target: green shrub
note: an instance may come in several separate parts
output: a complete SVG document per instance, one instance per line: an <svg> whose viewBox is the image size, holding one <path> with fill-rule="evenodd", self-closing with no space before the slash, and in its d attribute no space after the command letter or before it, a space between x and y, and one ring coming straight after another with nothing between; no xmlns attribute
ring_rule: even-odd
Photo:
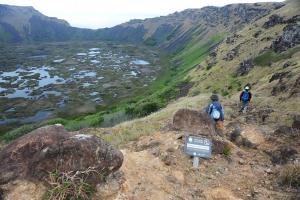
<svg viewBox="0 0 300 200"><path fill-rule="evenodd" d="M272 63L277 62L281 60L284 60L289 58L294 54L299 51L300 51L300 47L295 47L290 49L285 52L279 53L275 53L273 50L269 50L256 57L253 61L255 65L262 66L270 66Z"/></svg>
<svg viewBox="0 0 300 200"><path fill-rule="evenodd" d="M83 118L79 118L75 120L70 120L65 126L66 129L70 131L74 131L85 128L91 127L95 127L100 126L104 119L103 118L102 113L98 113L98 114L91 115Z"/></svg>
<svg viewBox="0 0 300 200"><path fill-rule="evenodd" d="M148 38L144 41L144 43L145 45L150 46L155 46L157 44L157 40L156 42L155 38L150 37Z"/></svg>
<svg viewBox="0 0 300 200"><path fill-rule="evenodd" d="M176 98L179 93L179 89L177 88L170 87L165 89L157 96L161 99L166 100L164 101L169 101Z"/></svg>
<svg viewBox="0 0 300 200"><path fill-rule="evenodd" d="M4 142L9 142L30 132L36 129L47 125L60 124L66 124L67 121L63 119L59 118L54 118L56 119L53 119L45 121L39 123L33 124L24 125L18 128L8 132L4 134L1 138Z"/></svg>
<svg viewBox="0 0 300 200"><path fill-rule="evenodd" d="M143 104L142 104L140 108L140 112L139 115L141 116L145 116L154 112L158 110L161 107L157 104L159 103L153 102L147 102Z"/></svg>
<svg viewBox="0 0 300 200"><path fill-rule="evenodd" d="M211 69L213 66L214 65L207 65L206 68L207 71Z"/></svg>
<svg viewBox="0 0 300 200"><path fill-rule="evenodd" d="M223 154L225 157L230 157L232 153L231 150L230 145L229 147L228 145L224 147Z"/></svg>
<svg viewBox="0 0 300 200"><path fill-rule="evenodd" d="M222 92L221 93L223 97L224 95L224 97L229 95L229 92L226 90L222 90Z"/></svg>
<svg viewBox="0 0 300 200"><path fill-rule="evenodd" d="M278 55L276 55L276 53L271 50L268 51L256 57L253 61L255 65L264 66L269 66L275 59Z"/></svg>
<svg viewBox="0 0 300 200"><path fill-rule="evenodd" d="M85 117L78 118L74 120L67 120L59 118L52 119L40 122L41 123L30 124L24 125L18 128L8 132L3 135L2 135L1 139L5 142L9 142L22 136L38 128L48 125L60 124L64 125L67 130L71 131L75 131L81 129L81 128L94 127L100 126L103 121L102 112L96 114Z"/></svg>
<svg viewBox="0 0 300 200"><path fill-rule="evenodd" d="M132 104L128 106L125 108L125 112L126 114L138 117L143 117L148 115L152 113L157 111L158 110L165 105L161 102L160 104L158 101L151 100L153 99L147 99L149 100L139 102L135 104Z"/></svg>

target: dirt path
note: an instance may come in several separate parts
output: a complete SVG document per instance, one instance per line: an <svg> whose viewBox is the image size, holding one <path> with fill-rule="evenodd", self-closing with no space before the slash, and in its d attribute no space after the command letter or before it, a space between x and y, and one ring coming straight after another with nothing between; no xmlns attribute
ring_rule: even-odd
<svg viewBox="0 0 300 200"><path fill-rule="evenodd" d="M125 158L121 171L124 175L125 181L118 195L118 199L127 199L134 200L147 199L151 200L156 199L169 199L173 200L194 199L209 199L213 200L222 199L226 200L243 199L288 199L289 194L281 190L274 181L274 174L276 169L272 164L268 155L264 151L271 145L267 140L265 132L261 128L251 125L243 127L242 134L246 136L251 142L255 144L255 148L241 148L232 143L231 155L228 158L223 155L213 155L211 159L207 160L201 159L200 169L192 169L192 159L183 153L183 141L181 137L184 133L174 131L162 132L158 132L150 136L141 137L137 142L130 142L123 150Z"/></svg>

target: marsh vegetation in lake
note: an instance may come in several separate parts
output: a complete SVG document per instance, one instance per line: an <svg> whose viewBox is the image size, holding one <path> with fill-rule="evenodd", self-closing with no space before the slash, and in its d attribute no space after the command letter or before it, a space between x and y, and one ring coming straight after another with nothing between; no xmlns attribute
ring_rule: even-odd
<svg viewBox="0 0 300 200"><path fill-rule="evenodd" d="M39 121L54 116L62 115L65 116L94 112L100 106L104 106L123 98L131 96L151 83L157 76L161 68L158 63L160 58L156 52L145 47L138 47L131 45L123 45L108 43L100 43L79 42L75 43L57 43L33 45L20 45L2 46L0 49L1 54L0 61L0 125L19 122L22 123Z"/></svg>

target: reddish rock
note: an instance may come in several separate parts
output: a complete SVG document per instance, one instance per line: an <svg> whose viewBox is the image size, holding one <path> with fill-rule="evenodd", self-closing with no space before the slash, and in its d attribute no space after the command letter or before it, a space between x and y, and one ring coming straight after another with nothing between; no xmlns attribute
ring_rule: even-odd
<svg viewBox="0 0 300 200"><path fill-rule="evenodd" d="M212 148L212 152L215 154L223 154L225 152L226 148L231 148L231 145L230 144L226 139L218 137L214 137L212 140L213 145Z"/></svg>
<svg viewBox="0 0 300 200"><path fill-rule="evenodd" d="M175 114L173 118L173 127L178 130L184 131L186 133L184 134L200 135L212 140L213 145L212 148L212 152L215 154L223 154L225 149L231 146L229 141L228 140L217 135L217 133L215 129L214 123L206 113L198 112L194 110L184 109L179 109Z"/></svg>
<svg viewBox="0 0 300 200"><path fill-rule="evenodd" d="M216 132L214 127L214 123L206 113L199 112L194 110L186 109L179 109L175 114L173 118L173 127L178 130L186 131L190 133L201 135L209 136L216 135Z"/></svg>
<svg viewBox="0 0 300 200"><path fill-rule="evenodd" d="M49 173L56 170L60 172L81 171L89 169L94 169L97 173L89 175L86 181L91 184L95 185L100 182L107 175L117 170L121 167L123 160L123 154L112 146L99 138L83 134L73 135L65 131L62 125L53 125L40 128L14 141L4 148L0 153L0 160L1 164L0 173L0 184L4 184L13 180L26 178L36 180L45 180ZM97 176L98 172L101 176Z"/></svg>

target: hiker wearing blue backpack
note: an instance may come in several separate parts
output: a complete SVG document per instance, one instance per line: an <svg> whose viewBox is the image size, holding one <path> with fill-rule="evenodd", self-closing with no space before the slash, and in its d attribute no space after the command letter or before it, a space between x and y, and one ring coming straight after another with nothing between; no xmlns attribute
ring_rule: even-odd
<svg viewBox="0 0 300 200"><path fill-rule="evenodd" d="M252 95L250 91L250 87L248 86L247 85L241 93L240 96L240 101L242 104L240 111L241 112L246 113L247 110L249 106L249 104L251 101Z"/></svg>
<svg viewBox="0 0 300 200"><path fill-rule="evenodd" d="M214 94L211 97L211 101L212 101L210 105L208 105L205 112L209 114L211 119L214 120L216 127L217 128L221 130L223 129L224 113L224 109L220 102L219 103L219 99L218 95Z"/></svg>

